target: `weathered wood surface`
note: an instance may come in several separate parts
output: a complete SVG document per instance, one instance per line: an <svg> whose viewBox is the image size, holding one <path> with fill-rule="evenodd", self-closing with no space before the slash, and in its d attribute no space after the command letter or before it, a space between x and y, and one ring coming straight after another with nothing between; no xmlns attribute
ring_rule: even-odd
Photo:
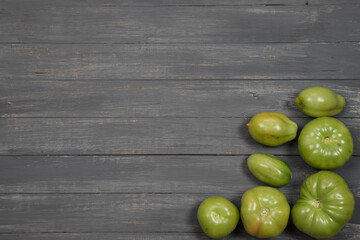
<svg viewBox="0 0 360 240"><path fill-rule="evenodd" d="M294 98L305 87L318 85L327 86L335 90L346 98L347 105L337 117L347 125L352 133L355 145L354 154L347 164L335 171L345 178L356 199L355 215L335 239L360 239L360 184L358 180L360 135L360 67L360 2L349 0L314 0L308 1L290 0L168 0L80 1L4 0L0 5L0 239L208 239L202 232L196 220L196 210L201 201L210 195L222 195L239 205L242 194L248 189L262 184L247 170L246 160L250 153L263 152L279 155L291 166L294 174L290 184L280 189L287 197L292 206L296 201L301 183L308 175L317 171L309 166L299 157L296 141L274 148L262 146L251 139L245 125L255 113L263 111L279 111L286 114L299 124L299 130L311 119L302 114L294 104ZM311 239L294 228L290 220L287 230L276 239ZM240 225L228 239L252 239Z"/></svg>
<svg viewBox="0 0 360 240"><path fill-rule="evenodd" d="M54 7L64 7L68 6L73 7L104 7L156 7L179 6L195 7L218 6L225 6L242 7L251 5L254 6L278 6L276 5L284 6L303 6L306 2L301 2L297 0L277 0L276 3L268 0L243 0L239 1L227 0L199 0L195 2L192 0L150 0L152 1L144 0L124 0L120 1L112 0L104 0L100 2L95 0L87 0L86 2L80 1L64 0L59 3L54 0L51 1ZM314 6L339 5L350 4L354 1L348 0L312 0L310 4ZM26 1L20 0L3 0L5 6L13 6L14 3L21 3L25 7L35 7L32 5L40 5L37 7L49 2L44 2L41 0L30 0Z"/></svg>
<svg viewBox="0 0 360 240"><path fill-rule="evenodd" d="M65 239L70 240L78 239L85 240L96 240L100 239L105 240L137 240L141 239L152 240L181 240L185 239L200 240L208 240L210 239L201 233L43 233L21 234L3 234L0 235L0 239L13 240L46 240L48 239L61 240ZM355 224L347 224L341 232L340 234L330 239L335 240L341 239L354 240L359 240L359 225ZM301 240L314 240L294 228L286 229L284 233L275 239L282 240L296 239ZM247 234L243 228L237 229L226 239L257 239Z"/></svg>
<svg viewBox="0 0 360 240"><path fill-rule="evenodd" d="M91 80L114 79L118 80L143 79L278 79L331 79L335 80L344 79L359 79L360 44L356 42L336 43L253 43L229 44L4 44L0 45L0 79L10 79L14 81L18 79L35 80L41 79L48 80L63 80L82 79Z"/></svg>
<svg viewBox="0 0 360 240"><path fill-rule="evenodd" d="M4 233L25 232L100 232L173 232L201 232L196 216L197 208L203 199L213 194L8 194L6 195L0 195L0 213L8 217L0 219L1 228L0 232ZM225 194L221 195L231 200L235 204L239 206L241 201L241 193L236 194ZM298 197L298 193L294 194L287 194L287 199L292 206ZM348 222L351 224L360 224L360 220L356 213L353 218ZM355 201L358 203L360 198L356 197ZM289 227L290 231L294 231L294 227Z"/></svg>
<svg viewBox="0 0 360 240"><path fill-rule="evenodd" d="M138 194L145 193L165 193L222 194L241 193L250 188L264 184L257 180L249 171L246 164L247 156L181 156L170 156L45 156L0 156L0 162L7 168L0 168L0 194L12 194L16 193L27 194L32 193L36 194L45 193L51 194L102 193L134 193ZM293 176L290 184L281 188L284 193L294 195L298 192L304 178L318 171L308 165L298 156L281 156L289 165L292 170ZM350 189L356 197L360 197L360 184L358 180L358 172L353 170L360 168L360 157L352 157L344 166L334 171L342 176L347 181Z"/></svg>
<svg viewBox="0 0 360 240"><path fill-rule="evenodd" d="M112 118L96 118L90 119L72 118L3 118L0 121L0 131L3 135L0 139L0 155L12 155L83 154L248 154L260 151L285 155L294 155L298 154L297 144L295 140L277 147L267 147L257 143L250 137L246 124L250 120L246 118L144 118L134 119ZM360 118L340 118L348 127L354 138L354 146L360 146ZM311 119L308 118L292 118L301 128ZM354 147L354 155L360 155L360 148Z"/></svg>
<svg viewBox="0 0 360 240"><path fill-rule="evenodd" d="M345 97L347 103L343 112L336 117L360 117L359 107L360 103L360 80L327 81L320 82L315 80L292 80L290 85L288 81L280 80L255 81L245 80L240 81L236 80L222 81L217 80L179 81L156 81L152 80L134 81L129 80L119 81L112 80L90 81L85 80L71 81L41 80L5 80L0 82L0 117L20 118L25 117L74 117L78 118L105 117L132 117L136 118L151 117L171 117L175 118L190 117L202 118L207 117L251 117L261 111L280 111L290 117L306 117L297 107L294 100L301 90L311 86L325 85Z"/></svg>
<svg viewBox="0 0 360 240"><path fill-rule="evenodd" d="M88 1L84 2L62 1L37 1L8 1L0 7L0 22L1 42L74 43L222 43L257 42L307 42L360 41L360 32L358 28L360 21L358 10L360 5L359 1L313 1L307 6L304 1L225 1L154 1L150 3L146 1Z"/></svg>

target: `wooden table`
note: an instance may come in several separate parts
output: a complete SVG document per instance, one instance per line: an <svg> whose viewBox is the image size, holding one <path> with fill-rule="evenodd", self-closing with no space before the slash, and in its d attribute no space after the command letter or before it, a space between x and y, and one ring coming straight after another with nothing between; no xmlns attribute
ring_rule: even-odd
<svg viewBox="0 0 360 240"><path fill-rule="evenodd" d="M104 240L117 239L208 239L201 231L196 218L197 207L204 198L214 195L227 197L239 206L242 194L249 188L263 184L250 174L246 166L246 159L251 153L266 152L281 156L292 168L293 178L290 184L280 188L292 206L298 197L301 183L308 175L317 172L300 158L296 141L274 148L262 146L251 139L245 125L254 114L264 111L278 111L286 114L302 128L310 119L300 112L293 100L302 89L316 85L327 86L345 97L347 104L342 113L336 116L348 126L354 138L354 155L345 166L334 171L345 178L356 199L356 208L352 219L335 239L360 239L360 147L360 2L347 0L174 0L131 0L74 1L6 0L0 2L0 233L0 239L100 239ZM296 229L290 221L286 231L276 239L311 239ZM251 239L240 225L228 239Z"/></svg>

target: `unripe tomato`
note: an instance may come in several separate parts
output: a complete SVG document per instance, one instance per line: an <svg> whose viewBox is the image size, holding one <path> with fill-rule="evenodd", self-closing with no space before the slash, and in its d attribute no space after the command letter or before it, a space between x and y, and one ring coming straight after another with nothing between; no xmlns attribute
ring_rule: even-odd
<svg viewBox="0 0 360 240"><path fill-rule="evenodd" d="M246 230L250 235L262 238L274 237L280 235L284 230L288 223L290 212L290 207L284 194L272 187L259 186L246 191L243 196L241 202L241 219Z"/></svg>
<svg viewBox="0 0 360 240"><path fill-rule="evenodd" d="M217 196L213 196L204 200L200 205L198 209L197 215L198 221L202 229L206 235L212 238L222 238L226 236L232 232L236 227L238 223L240 218L238 209L235 205L225 198Z"/></svg>
<svg viewBox="0 0 360 240"><path fill-rule="evenodd" d="M287 163L283 160L275 156L270 154L261 153L257 153L251 155L247 160L247 165L249 169L253 174L257 178L261 181L269 185L277 187L283 186L289 183L292 177L292 173L290 168Z"/></svg>
<svg viewBox="0 0 360 240"><path fill-rule="evenodd" d="M351 218L354 210L355 200L345 181L338 174L328 171L321 171L308 177L303 183L300 192L300 198L294 206L291 212L293 223L299 230L315 238L329 238L337 234L342 228Z"/></svg>
<svg viewBox="0 0 360 240"><path fill-rule="evenodd" d="M341 166L345 164L351 156L353 151L353 140L350 132L346 126L340 121L331 117L320 117L307 123L300 133L298 141L298 146L301 157L310 165L316 168L323 169L333 169Z"/></svg>
<svg viewBox="0 0 360 240"><path fill-rule="evenodd" d="M340 95L335 93L330 89L326 87L322 87L316 86L318 87L311 87L304 90L296 97L295 101L298 107L307 115L314 117L332 116L340 113L345 105L345 99Z"/></svg>
<svg viewBox="0 0 360 240"><path fill-rule="evenodd" d="M250 134L254 140L265 145L272 146L277 146L285 143L292 140L296 137L297 131L297 124L289 119L286 115L276 112L262 112L255 115L250 121L247 125L249 130Z"/></svg>

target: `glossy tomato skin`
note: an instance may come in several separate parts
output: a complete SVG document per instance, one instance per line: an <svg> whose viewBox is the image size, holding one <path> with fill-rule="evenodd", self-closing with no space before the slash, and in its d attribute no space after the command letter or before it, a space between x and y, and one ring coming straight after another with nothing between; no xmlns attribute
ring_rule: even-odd
<svg viewBox="0 0 360 240"><path fill-rule="evenodd" d="M353 152L353 140L350 132L346 126L340 121L331 117L320 117L309 122L302 130L299 136L298 142L298 146L301 157L310 165L316 168L323 169L334 169L344 165L350 158Z"/></svg>
<svg viewBox="0 0 360 240"><path fill-rule="evenodd" d="M314 117L333 116L341 112L345 104L345 99L341 95L337 94L330 89L326 87L317 86L315 87L311 87L304 90L296 97L295 101L298 107L307 115Z"/></svg>
<svg viewBox="0 0 360 240"><path fill-rule="evenodd" d="M232 232L236 227L239 221L240 217L238 208L235 205L225 198L217 196L213 196L204 200L200 205L198 209L197 215L198 221L202 229L206 235L210 237L215 239L222 238L226 236Z"/></svg>
<svg viewBox="0 0 360 240"><path fill-rule="evenodd" d="M252 118L247 125L249 132L253 139L262 144L269 146L277 146L283 144L292 140L296 137L298 127L296 123L292 121L285 115L281 113L277 112L261 112L252 117Z"/></svg>
<svg viewBox="0 0 360 240"><path fill-rule="evenodd" d="M284 230L288 223L290 211L290 207L284 194L272 187L263 186L259 186L246 191L244 194L241 201L241 219L246 230L250 235L262 238L274 237L280 235Z"/></svg>
<svg viewBox="0 0 360 240"><path fill-rule="evenodd" d="M337 234L350 219L353 213L355 203L353 194L350 191L345 181L338 174L328 171L321 171L308 177L303 183L300 192L300 198L293 207L291 214L294 225L301 231L315 238L329 238Z"/></svg>
<svg viewBox="0 0 360 240"><path fill-rule="evenodd" d="M253 174L256 178L265 183L272 186L279 187L283 186L289 183L292 177L292 173L290 168L287 163L283 160L273 155L264 153L257 153L251 155L247 160L247 165L249 169Z"/></svg>

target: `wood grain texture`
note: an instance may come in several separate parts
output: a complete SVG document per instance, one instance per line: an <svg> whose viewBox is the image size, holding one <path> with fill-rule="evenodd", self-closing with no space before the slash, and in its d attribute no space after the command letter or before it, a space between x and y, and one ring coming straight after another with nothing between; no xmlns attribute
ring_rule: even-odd
<svg viewBox="0 0 360 240"><path fill-rule="evenodd" d="M354 217L334 239L360 239L360 184L358 174L360 155L360 109L360 67L360 2L349 0L313 0L309 1L289 0L122 0L50 1L36 0L3 0L0 6L0 239L58 239L151 240L208 239L202 232L196 218L197 207L204 198L214 195L226 197L239 206L242 194L248 189L262 184L247 170L246 159L251 153L262 152L273 153L288 162L294 174L290 184L281 188L292 206L298 197L301 183L308 175L317 172L299 157L296 140L276 148L265 147L251 139L245 125L255 113L263 111L281 111L299 124L300 129L311 119L303 115L294 104L294 98L303 88L318 85L331 87L347 99L346 108L337 117L349 127L354 139L354 155L344 167L334 170L346 180L356 199ZM297 230L290 221L286 231L276 239L312 239ZM230 239L252 239L240 225Z"/></svg>
<svg viewBox="0 0 360 240"><path fill-rule="evenodd" d="M32 193L36 194L45 193L57 194L80 193L185 193L220 194L243 193L246 189L265 184L257 180L249 171L246 163L248 156L184 156L173 155L169 156L33 156L0 156L0 164L7 167L0 168L0 194L19 193ZM318 171L309 166L298 156L281 156L289 165L293 174L291 182L287 185L281 188L282 192L293 194L300 189L303 180L308 176ZM358 180L358 172L353 170L360 168L360 157L352 157L346 165L333 171L344 177L355 196L360 197L360 184Z"/></svg>
<svg viewBox="0 0 360 240"><path fill-rule="evenodd" d="M202 232L197 221L196 213L199 205L206 197L212 196L212 194L91 194L8 194L6 195L0 195L0 232L5 233L28 232L41 232L45 233L58 232L87 232L91 233L132 232L165 232L169 233L180 232ZM223 194L222 196L228 199L239 207L241 200L241 193L235 194ZM293 205L298 197L299 193L294 191L294 194L286 194L289 203ZM351 224L359 224L360 220L356 214L349 222ZM356 205L355 214L358 210L360 205ZM360 197L356 197L356 202L360 201ZM294 226L288 229L293 232ZM339 235L340 239L345 236ZM360 229L357 226L353 229Z"/></svg>
<svg viewBox="0 0 360 240"><path fill-rule="evenodd" d="M61 240L65 239L70 240L78 239L85 240L96 240L100 239L105 240L137 240L141 239L152 240L181 240L185 239L194 240L209 240L209 238L202 233L45 233L9 234L4 234L0 234L0 239L13 240L13 239L20 240L49 240L47 239ZM348 223L337 236L329 239L333 240L337 239L358 240L360 231L358 225ZM276 237L276 239L281 240L297 239L302 240L311 240L314 239L296 230L294 226L289 226L282 235ZM247 234L243 228L237 229L225 239L257 239Z"/></svg>
<svg viewBox="0 0 360 240"><path fill-rule="evenodd" d="M297 107L294 100L299 92L308 87L320 85L328 87L345 97L347 103L342 113L335 117L360 117L359 104L360 106L360 80L354 80L333 81L297 80L288 81L278 80L258 81L238 80L221 81L217 80L179 81L156 81L152 80L134 81L129 80L119 81L112 80L90 81L85 80L71 81L41 80L5 80L0 82L0 117L20 118L25 117L75 117L80 118L103 117L131 117L136 118L159 117L172 117L176 118L189 117L203 118L214 117L250 117L259 112L268 111L280 111L290 117L306 117Z"/></svg>
<svg viewBox="0 0 360 240"><path fill-rule="evenodd" d="M99 239L108 240L137 240L141 239L152 240L178 240L182 239L199 240L208 240L208 237L201 233L51 233L53 234L45 233L38 234L34 233L29 234L1 234L0 239L4 239L11 240L15 239L18 240L24 240L22 239L31 240L35 239L38 240L48 239L50 238L56 240L65 239L74 240L72 239L91 240ZM342 230L340 234L335 237L330 239L340 239L337 237L342 237L343 239L354 240L359 240L359 229L358 225L352 224L347 224ZM286 229L282 235L276 237L276 239L283 240L294 239L309 240L313 239L301 233L293 227L290 229ZM244 229L240 229L231 234L227 239L257 239L247 234Z"/></svg>
<svg viewBox="0 0 360 240"><path fill-rule="evenodd" d="M208 240L208 237L201 233L51 233L53 234L45 233L38 234L36 233L31 233L29 234L1 234L0 239L13 240L13 239L20 240L24 239L28 240L37 239L35 240L51 239L57 240L64 239L74 240L72 239L91 240L99 239L108 240L137 240L141 239L152 240L178 240L182 239L199 240ZM347 224L342 230L340 234L335 237L329 238L334 240L340 238L351 240L359 240L359 229L358 225L352 224ZM283 240L294 239L309 240L313 239L301 233L293 227L290 229L286 229L282 235L276 237L276 239ZM257 239L247 234L244 229L237 230L226 238L224 239Z"/></svg>
<svg viewBox="0 0 360 240"><path fill-rule="evenodd" d="M0 131L3 135L0 139L0 155L44 154L127 154L247 154L262 151L279 154L294 155L298 154L297 143L293 141L278 147L267 147L257 143L250 137L246 125L248 118L152 118L127 119L107 118L82 119L69 118L1 118L0 123ZM340 118L348 127L354 138L354 146L358 146L360 142L360 118ZM300 129L311 119L305 118L291 118L298 124ZM353 155L360 155L360 149L355 147Z"/></svg>
<svg viewBox="0 0 360 240"><path fill-rule="evenodd" d="M264 42L313 42L360 41L360 33L359 29L360 19L359 11L360 5L358 1L311 1L309 6L305 5L305 1L259 1L255 2L245 1L156 1L149 3L142 1L88 1L84 2L62 1L8 1L2 2L0 18L0 32L2 32L1 42L42 43L215 43ZM20 3L23 7L19 8Z"/></svg>
<svg viewBox="0 0 360 240"><path fill-rule="evenodd" d="M245 43L243 44L124 44L118 45L98 44L0 44L0 79L53 80L62 80L85 79L89 80L114 79L120 80L141 79L292 79L331 79L335 80L344 79L359 79L358 63L360 59L360 43L298 43L294 44L284 43Z"/></svg>
<svg viewBox="0 0 360 240"><path fill-rule="evenodd" d="M95 0L87 0L86 2L80 1L64 0L59 3L53 0L51 3L57 6L62 7L70 6L75 7L99 7L103 6L110 7L145 7L154 8L172 6L204 7L209 6L229 6L240 7L252 5L255 6L275 5L296 6L302 6L306 4L297 0L277 0L275 4L273 1L265 0L243 0L239 1L227 0L199 0L195 2L192 0L154 0L150 1L146 0L124 0L120 1L110 0L104 0L100 2ZM310 4L315 6L334 5L344 5L350 3L350 4L354 1L344 0L312 0ZM14 4L21 3L25 7L30 7L34 5L40 5L45 3L41 0L30 0L26 1L20 0L4 0L3 2L9 6L13 6Z"/></svg>

